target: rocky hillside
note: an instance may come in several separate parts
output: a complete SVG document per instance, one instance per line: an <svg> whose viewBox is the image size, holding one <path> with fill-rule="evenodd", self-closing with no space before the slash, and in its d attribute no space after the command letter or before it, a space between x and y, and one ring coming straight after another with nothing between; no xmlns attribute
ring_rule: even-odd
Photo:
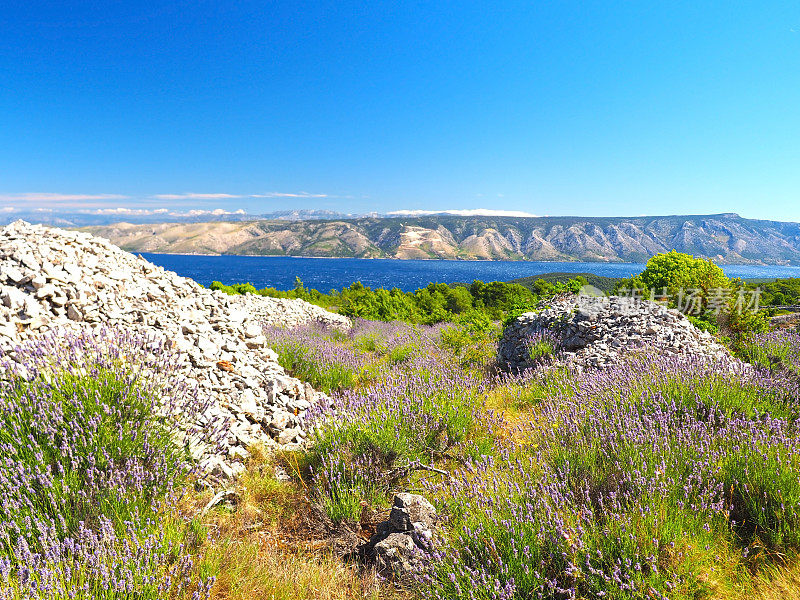
<svg viewBox="0 0 800 600"><path fill-rule="evenodd" d="M186 415L183 429L190 452L209 474L222 478L233 476L243 468L241 461L248 456L246 448L255 442L289 444L303 441L303 414L320 395L308 385L287 375L277 361L277 354L266 346L263 324L293 325L314 321L347 328L350 320L300 300L271 299L253 295L231 296L212 291L86 233L52 229L19 221L0 229L0 350L25 373L25 359L14 350L27 339L56 331L114 328L145 335L174 350L184 378L196 390L204 408L199 414Z"/></svg>
<svg viewBox="0 0 800 600"><path fill-rule="evenodd" d="M171 253L224 253L228 254L419 259L458 259L584 261L644 261L654 254L672 249L714 259L720 263L800 264L800 224L745 219L735 214L716 215L618 218L544 217L539 218L434 216L413 218L365 218L345 220L224 222L202 223L121 224L84 228L88 232L107 238L128 251Z"/></svg>

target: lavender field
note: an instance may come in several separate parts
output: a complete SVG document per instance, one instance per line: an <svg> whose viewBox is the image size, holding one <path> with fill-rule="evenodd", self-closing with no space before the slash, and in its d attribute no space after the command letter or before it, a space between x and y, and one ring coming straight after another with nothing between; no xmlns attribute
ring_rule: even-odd
<svg viewBox="0 0 800 600"><path fill-rule="evenodd" d="M754 337L742 353L754 363L731 368L707 360L641 355L611 370L578 373L555 369L508 376L492 371L491 331L452 326L432 328L362 322L346 335L313 327L294 331L289 341L281 331L271 334L286 366L298 372L314 372L318 382L336 391L332 405L314 415L314 446L308 456L314 490L332 518L357 520L364 499L379 504L398 488L418 490L434 501L446 519L412 588L417 596L435 598L659 598L752 597L797 584L796 556L800 546L800 433L798 419L800 336L791 332L773 332ZM446 478L415 467L435 464L453 474ZM394 360L399 347L414 349Z"/></svg>
<svg viewBox="0 0 800 600"><path fill-rule="evenodd" d="M159 598L360 597L514 599L541 598L771 598L797 588L800 544L800 378L800 335L776 331L754 337L739 353L749 361L731 369L707 360L638 355L610 370L579 372L547 365L554 349L547 339L534 340L540 368L516 374L501 373L494 365L499 325L478 321L428 326L357 321L349 332L313 325L293 329L267 328L264 332L285 368L331 395L309 413L310 444L304 451L284 453L277 459L291 475L288 483L275 480L254 448L253 465L237 484L238 508L201 513L210 492L194 491L195 472L174 435L176 414L203 409L191 388L174 376L172 352L161 343L113 330L67 336L52 335L18 350L16 360L5 359L0 405L0 598ZM441 517L414 576L392 584L318 550L311 554L276 549L251 533L267 512L277 521L318 508L334 528L357 528L365 510L382 511L397 491L414 491L433 501Z"/></svg>

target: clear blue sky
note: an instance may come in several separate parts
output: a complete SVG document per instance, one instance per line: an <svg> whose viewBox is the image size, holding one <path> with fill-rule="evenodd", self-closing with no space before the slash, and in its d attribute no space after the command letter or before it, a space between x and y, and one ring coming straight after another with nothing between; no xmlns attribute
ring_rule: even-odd
<svg viewBox="0 0 800 600"><path fill-rule="evenodd" d="M275 2L180 0L165 2L32 2L6 2L0 14L0 208L17 207L240 209L255 213L288 208L322 208L349 211L475 208L518 210L536 214L619 215L737 212L746 216L800 221L800 5L796 2L345 2Z"/></svg>

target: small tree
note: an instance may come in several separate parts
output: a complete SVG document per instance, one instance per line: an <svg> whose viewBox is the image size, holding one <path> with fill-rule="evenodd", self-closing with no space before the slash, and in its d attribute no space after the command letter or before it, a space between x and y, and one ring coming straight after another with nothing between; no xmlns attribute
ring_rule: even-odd
<svg viewBox="0 0 800 600"><path fill-rule="evenodd" d="M615 291L631 290L658 297L666 297L670 305L692 315L694 324L710 331L718 330L728 336L739 336L751 331L761 331L767 326L764 316L736 304L737 293L745 287L742 281L729 279L720 268L709 259L703 259L674 251L658 254L649 259L643 272L616 285Z"/></svg>
<svg viewBox="0 0 800 600"><path fill-rule="evenodd" d="M658 254L649 259L643 272L629 281L635 289L655 290L657 294L663 292L670 296L676 296L680 291L697 290L706 302L712 290L731 288L731 281L724 273L721 268L708 259L696 258L690 255L673 250L667 253Z"/></svg>

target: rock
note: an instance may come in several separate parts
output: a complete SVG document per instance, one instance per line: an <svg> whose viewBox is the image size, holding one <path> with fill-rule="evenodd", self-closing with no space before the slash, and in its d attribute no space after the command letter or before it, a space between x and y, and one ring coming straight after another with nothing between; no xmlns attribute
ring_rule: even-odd
<svg viewBox="0 0 800 600"><path fill-rule="evenodd" d="M423 566L423 559L432 546L433 532L437 519L436 510L423 496L407 493L400 493L395 496L390 514L389 520L378 525L375 533L370 540L359 549L359 553L364 559L373 561L379 573L385 576L391 576L402 580L410 577Z"/></svg>
<svg viewBox="0 0 800 600"><path fill-rule="evenodd" d="M282 410L279 410L274 413L271 421L269 424L269 428L274 431L279 432L287 428L291 421L292 415L286 411Z"/></svg>
<svg viewBox="0 0 800 600"><path fill-rule="evenodd" d="M2 301L5 306L14 310L18 310L24 306L28 296L21 290L15 287L8 286L4 286L0 295L2 297Z"/></svg>
<svg viewBox="0 0 800 600"><path fill-rule="evenodd" d="M193 386L209 408L196 414L183 415L181 425L189 452L205 472L221 480L233 477L244 469L242 462L250 444L296 444L305 438L303 414L321 394L285 373L277 362L278 354L266 346L264 324L290 327L315 320L341 329L349 327L350 320L300 300L273 299L255 295L233 296L210 290L87 234L37 226L18 221L0 229L0 350L7 351L29 339L53 329L76 330L107 326L129 329L152 338L166 341L176 352L180 376Z"/></svg>
<svg viewBox="0 0 800 600"><path fill-rule="evenodd" d="M229 361L225 360L220 360L222 361L217 361L216 366L220 369L227 372L234 372L235 370L233 366Z"/></svg>
<svg viewBox="0 0 800 600"><path fill-rule="evenodd" d="M435 508L423 497L419 495L407 493L399 493L394 498L393 505L390 514L389 523L393 531L404 532L414 531L416 523L421 523L426 529L432 529L436 521L437 515Z"/></svg>
<svg viewBox="0 0 800 600"><path fill-rule="evenodd" d="M298 437L301 433L301 429L297 427L284 429L280 432L277 438L278 443L284 445L292 443L296 441Z"/></svg>
<svg viewBox="0 0 800 600"><path fill-rule="evenodd" d="M22 284L27 278L22 272L22 271L14 266L10 265L5 265L2 270L2 277L6 280L13 284L18 285Z"/></svg>
<svg viewBox="0 0 800 600"><path fill-rule="evenodd" d="M416 571L420 565L422 552L414 542L411 536L401 533L392 533L376 544L373 551L373 558L377 571L385 576L392 575L399 579L405 578Z"/></svg>
<svg viewBox="0 0 800 600"><path fill-rule="evenodd" d="M586 368L606 368L616 363L625 355L634 351L646 351L697 356L710 360L734 361L727 349L707 334L696 329L683 314L651 301L617 297L590 297L565 295L551 299L542 304L539 311L523 314L506 328L498 346L498 362L506 368L515 371L538 366L542 359L532 359L529 350L530 340L548 339L557 351L551 364L572 366L580 370Z"/></svg>
<svg viewBox="0 0 800 600"><path fill-rule="evenodd" d="M244 329L244 333L245 337L250 338L254 338L263 335L263 327L257 323L253 322L249 322Z"/></svg>

